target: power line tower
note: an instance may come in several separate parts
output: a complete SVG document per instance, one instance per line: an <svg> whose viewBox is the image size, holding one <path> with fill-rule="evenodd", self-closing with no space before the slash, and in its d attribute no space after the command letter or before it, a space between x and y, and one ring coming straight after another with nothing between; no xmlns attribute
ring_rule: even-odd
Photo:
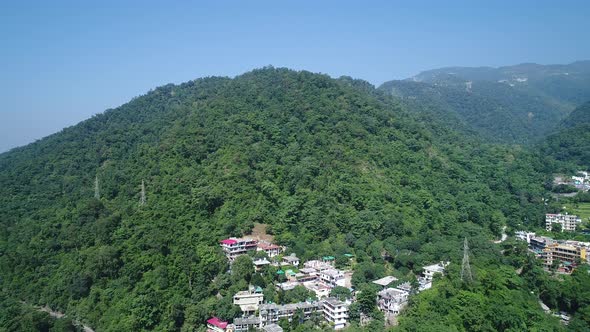
<svg viewBox="0 0 590 332"><path fill-rule="evenodd" d="M462 262L461 279L462 281L467 283L471 283L473 279L470 265L469 260L469 250L467 238L465 238L464 243L464 253Z"/></svg>
<svg viewBox="0 0 590 332"><path fill-rule="evenodd" d="M141 189L140 205L142 206L145 205L146 201L146 194L144 180L142 180Z"/></svg>
<svg viewBox="0 0 590 332"><path fill-rule="evenodd" d="M94 185L94 198L96 199L100 199L100 195L99 182L98 177L96 174Z"/></svg>

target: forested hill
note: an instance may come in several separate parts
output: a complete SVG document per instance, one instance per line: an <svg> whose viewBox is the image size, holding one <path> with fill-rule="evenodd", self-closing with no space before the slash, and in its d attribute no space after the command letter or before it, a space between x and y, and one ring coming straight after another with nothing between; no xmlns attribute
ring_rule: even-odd
<svg viewBox="0 0 590 332"><path fill-rule="evenodd" d="M491 67L450 67L425 71L411 78L409 80L431 83L437 83L441 85L447 85L453 82L464 81L484 81L501 83L546 99L550 102L571 109L590 99L590 61L579 61L569 64L543 65L528 63L495 68Z"/></svg>
<svg viewBox="0 0 590 332"><path fill-rule="evenodd" d="M560 123L555 132L548 136L546 140L541 145L542 155L552 158L561 163L558 168L565 168L571 171L590 168L590 101L577 108L566 118Z"/></svg>
<svg viewBox="0 0 590 332"><path fill-rule="evenodd" d="M560 120L581 103L590 100L590 61L581 61L566 65L552 65L548 66L528 64L497 68L485 67L472 68L466 67L450 67L423 72L407 80L386 82L379 89L403 99L402 102L419 106L410 108L422 112L429 112L445 122L458 122L481 135L486 140L503 143L529 144L539 142L555 129Z"/></svg>
<svg viewBox="0 0 590 332"><path fill-rule="evenodd" d="M465 134L476 133L483 139L490 142L516 144L529 144L540 140L555 127L564 114L553 105L528 94L514 89L508 85L482 81L469 83L463 82L459 85L437 85L428 83L409 81L390 81L382 85L379 89L400 99L402 103L408 105L408 109L421 114L429 114L440 122L444 122Z"/></svg>
<svg viewBox="0 0 590 332"><path fill-rule="evenodd" d="M255 223L266 223L276 240L303 259L327 255L354 254L358 263L353 276L353 286L358 289L370 285L370 281L390 273L406 277L420 272L421 266L443 260L452 261L440 312L418 313L404 321L407 326L458 324L460 331L484 322L492 328L533 329L540 326L553 326L554 319L544 315L523 280L514 271L520 262L490 242L505 224L542 223L543 176L536 171L541 168L536 158L515 148L479 144L436 122L421 124L412 113L402 110L391 97L381 93L365 82L285 69L264 68L233 78L205 78L178 85L165 85L116 108L27 146L0 155L0 318L1 327L9 331L35 330L35 316L21 314L18 304L46 305L78 318L100 331L195 331L212 315L231 320L240 312L232 303L232 294L246 286L251 276L226 274L228 265L217 244L220 239L249 233ZM457 280L463 238L470 238L475 274L498 282L463 288ZM471 294L483 302L477 319L461 321L456 318L474 308L460 299ZM265 298L278 301L273 285L266 285ZM509 322L497 320L497 310L514 316ZM145 204L139 205L142 181L145 185Z"/></svg>

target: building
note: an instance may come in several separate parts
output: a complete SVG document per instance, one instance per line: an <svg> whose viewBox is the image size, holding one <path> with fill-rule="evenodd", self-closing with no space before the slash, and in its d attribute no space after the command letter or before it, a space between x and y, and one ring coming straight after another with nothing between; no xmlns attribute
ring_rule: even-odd
<svg viewBox="0 0 590 332"><path fill-rule="evenodd" d="M262 258L260 259L254 260L253 263L256 273L257 272L261 271L263 268L271 264L266 258Z"/></svg>
<svg viewBox="0 0 590 332"><path fill-rule="evenodd" d="M449 262L439 262L439 263L423 267L423 271L424 279L427 281L432 281L435 274L443 274L446 267L447 265L448 267Z"/></svg>
<svg viewBox="0 0 590 332"><path fill-rule="evenodd" d="M264 304L261 305L259 311L259 316L263 325L276 324L281 318L285 318L290 321L299 308L303 314L303 319L306 320L310 318L316 312L321 311L321 302L312 301L310 302L303 302L292 304L279 305L274 303Z"/></svg>
<svg viewBox="0 0 590 332"><path fill-rule="evenodd" d="M577 225L582 221L579 217L575 215L561 214L546 214L546 230L551 232L553 224L560 224L562 231L575 232Z"/></svg>
<svg viewBox="0 0 590 332"><path fill-rule="evenodd" d="M555 243L548 246L543 250L543 254L541 257L544 261L544 265L549 268L553 265L555 261L567 264L567 265L576 264L579 262L586 262L587 257L586 252L586 248L581 246L574 246L566 244L560 243Z"/></svg>
<svg viewBox="0 0 590 332"><path fill-rule="evenodd" d="M333 326L335 330L344 328L347 322L348 318L348 310L349 304L341 301L334 298L328 298L322 301L322 309L324 318L329 324Z"/></svg>
<svg viewBox="0 0 590 332"><path fill-rule="evenodd" d="M236 259L235 258L241 255L246 254L250 251L254 251L257 249L257 245L258 241L250 238L227 238L229 239L221 240L220 243L221 247L229 261L232 262Z"/></svg>
<svg viewBox="0 0 590 332"><path fill-rule="evenodd" d="M316 270L312 268L303 268L299 269L299 273L296 274L296 277L299 282L305 282L316 281L318 278L318 274Z"/></svg>
<svg viewBox="0 0 590 332"><path fill-rule="evenodd" d="M311 281L313 282L307 282L303 284L308 290L313 291L318 299L321 299L329 296L331 291L331 287L319 282L315 282Z"/></svg>
<svg viewBox="0 0 590 332"><path fill-rule="evenodd" d="M315 260L311 260L304 263L304 267L307 268L314 269L319 272L329 269L333 269L333 267L329 264L321 261Z"/></svg>
<svg viewBox="0 0 590 332"><path fill-rule="evenodd" d="M259 317L251 316L250 317L244 318L235 318L233 323L235 331L236 332L246 332L252 329L259 329L262 325L262 323Z"/></svg>
<svg viewBox="0 0 590 332"><path fill-rule="evenodd" d="M283 328L276 324L270 324L265 326L261 329L265 332L282 332L284 331Z"/></svg>
<svg viewBox="0 0 590 332"><path fill-rule="evenodd" d="M260 241L257 245L257 250L259 251L263 251L271 258L276 256L280 254L283 250L284 249L280 246L267 242Z"/></svg>
<svg viewBox="0 0 590 332"><path fill-rule="evenodd" d="M397 316L403 308L407 305L409 293L403 290L395 288L388 288L381 291L377 294L377 304L379 309L386 314Z"/></svg>
<svg viewBox="0 0 590 332"><path fill-rule="evenodd" d="M398 279L392 276L386 276L386 277L376 280L372 281L373 283L378 285L382 287L382 288L386 288L387 286L393 282L398 280Z"/></svg>
<svg viewBox="0 0 590 332"><path fill-rule="evenodd" d="M208 320L207 321L207 331L210 332L227 332L228 330L228 322L223 321L216 317L213 317Z"/></svg>
<svg viewBox="0 0 590 332"><path fill-rule="evenodd" d="M531 238L535 237L536 234L534 232L518 231L516 232L515 233L515 237L528 243L530 243Z"/></svg>
<svg viewBox="0 0 590 332"><path fill-rule="evenodd" d="M284 256L282 260L282 265L287 265L298 266L300 262L299 257L298 259L294 253L293 253L288 256Z"/></svg>
<svg viewBox="0 0 590 332"><path fill-rule="evenodd" d="M328 270L324 270L319 273L319 280L331 287L341 286L344 287L345 285L345 278L343 272L339 270L335 269L326 269Z"/></svg>
<svg viewBox="0 0 590 332"><path fill-rule="evenodd" d="M248 291L241 291L237 293L233 297L233 304L239 306L242 312L245 316L254 314L259 307L259 305L263 303L263 295L261 287L253 288L253 287Z"/></svg>
<svg viewBox="0 0 590 332"><path fill-rule="evenodd" d="M550 237L538 236L534 236L529 238L529 246L530 246L532 250L542 250L553 243L553 239L549 238Z"/></svg>

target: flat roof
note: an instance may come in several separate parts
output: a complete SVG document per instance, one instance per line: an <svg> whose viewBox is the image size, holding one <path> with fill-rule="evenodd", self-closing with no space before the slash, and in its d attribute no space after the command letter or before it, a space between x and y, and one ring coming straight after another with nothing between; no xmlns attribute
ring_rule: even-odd
<svg viewBox="0 0 590 332"><path fill-rule="evenodd" d="M371 281L376 284L384 287L388 285L394 281L395 281L399 280L395 277L391 276L387 276L385 277L377 280Z"/></svg>

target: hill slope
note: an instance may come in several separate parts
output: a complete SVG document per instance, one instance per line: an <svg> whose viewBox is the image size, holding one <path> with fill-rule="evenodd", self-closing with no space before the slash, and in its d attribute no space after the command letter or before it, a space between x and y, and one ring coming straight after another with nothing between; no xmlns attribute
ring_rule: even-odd
<svg viewBox="0 0 590 332"><path fill-rule="evenodd" d="M571 114L560 123L556 131L547 137L542 146L542 152L545 156L553 158L561 162L586 169L590 168L590 101L573 110Z"/></svg>
<svg viewBox="0 0 590 332"><path fill-rule="evenodd" d="M102 331L193 331L213 314L229 320L240 312L231 302L233 293L246 287L251 275L226 275L227 263L216 243L227 236L248 234L255 222L268 224L276 240L304 259L326 255L354 254L359 264L352 279L355 287L367 287L374 278L386 275L386 269L410 276L423 265L445 259L459 264L461 243L467 235L479 257L473 265L483 271L506 265L506 258L488 241L506 224L523 222L542 223L542 175L535 171L536 159L517 149L477 144L434 122L423 124L365 82L283 69L265 68L233 78L209 78L160 87L126 104L32 144L0 155L0 278L5 296L64 311ZM510 294L536 312L541 312L528 289L512 289ZM267 299L278 301L283 298L270 283L275 273L259 276ZM527 321L516 319L513 325L533 327L545 320ZM139 205L141 181L146 187L146 205ZM18 319L5 324L21 324Z"/></svg>
<svg viewBox="0 0 590 332"><path fill-rule="evenodd" d="M526 64L500 68L482 67L478 68L460 67L443 68L424 72L404 81L393 81L385 83L379 88L386 92L398 96L406 103L418 104L426 103L430 112L434 112L436 116L446 122L458 121L472 130L477 132L485 139L493 142L528 144L540 141L555 129L556 125L577 105L590 98L590 62L586 61L565 65L557 65L545 66L533 64Z"/></svg>

